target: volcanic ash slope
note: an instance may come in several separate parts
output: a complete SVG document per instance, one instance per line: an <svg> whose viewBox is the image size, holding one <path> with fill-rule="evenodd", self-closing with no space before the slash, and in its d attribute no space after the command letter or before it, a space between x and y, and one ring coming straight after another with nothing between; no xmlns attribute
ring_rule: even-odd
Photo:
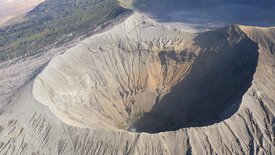
<svg viewBox="0 0 275 155"><path fill-rule="evenodd" d="M45 69L32 81L19 90L18 97L7 106L1 117L0 153L14 154L18 153L29 154L157 154L263 154L272 154L275 150L274 146L275 78L274 40L275 36L274 28L259 28L240 26L231 26L215 31L198 34L185 33L175 29L163 26L135 12L123 22L109 30L86 39L79 44L53 59Z"/></svg>

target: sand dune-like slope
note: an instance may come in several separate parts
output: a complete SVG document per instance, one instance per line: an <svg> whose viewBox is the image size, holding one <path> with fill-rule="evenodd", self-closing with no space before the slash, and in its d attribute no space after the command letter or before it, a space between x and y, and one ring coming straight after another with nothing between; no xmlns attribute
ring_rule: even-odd
<svg viewBox="0 0 275 155"><path fill-rule="evenodd" d="M240 26L230 26L216 31L197 34L189 34L171 28L167 28L135 12L122 23L105 32L89 37L61 55L54 58L42 72L18 91L15 98L2 109L0 120L0 154L90 154L217 154L271 154L275 152L274 141L275 85L274 28L259 28Z"/></svg>

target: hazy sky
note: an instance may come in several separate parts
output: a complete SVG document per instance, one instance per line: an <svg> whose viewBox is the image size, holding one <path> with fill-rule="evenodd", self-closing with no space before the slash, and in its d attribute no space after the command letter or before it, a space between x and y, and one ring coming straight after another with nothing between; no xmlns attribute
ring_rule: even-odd
<svg viewBox="0 0 275 155"><path fill-rule="evenodd" d="M134 1L133 6L138 10L146 13L156 20L167 24L180 26L186 28L196 29L200 30L209 29L223 26L231 24L256 25L259 26L268 26L272 25L275 26L275 0L129 0ZM44 0L0 0L0 25L13 18L23 14L30 10L35 6ZM128 0L120 0L123 1L130 1Z"/></svg>
<svg viewBox="0 0 275 155"><path fill-rule="evenodd" d="M257 26L275 26L275 0L209 0L157 0L159 1L151 0L134 0L134 7L138 10L144 12L148 14L157 21L176 26L188 29L194 29L194 31L202 31L218 27L220 27L232 24L252 25Z"/></svg>
<svg viewBox="0 0 275 155"><path fill-rule="evenodd" d="M44 0L0 0L0 25L3 24L8 21L12 19L25 13L31 9L35 6L43 1Z"/></svg>

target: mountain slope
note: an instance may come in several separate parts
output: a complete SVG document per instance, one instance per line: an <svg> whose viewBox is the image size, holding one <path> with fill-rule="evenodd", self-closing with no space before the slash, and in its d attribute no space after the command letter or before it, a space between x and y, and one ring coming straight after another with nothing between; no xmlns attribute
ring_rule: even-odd
<svg viewBox="0 0 275 155"><path fill-rule="evenodd" d="M272 154L274 150L274 103L275 99L274 74L274 41L269 38L274 38L271 33L262 33L258 28L248 27L230 26L220 30L199 34L189 34L171 28L167 28L136 13L108 31L87 38L57 57L34 79L20 89L8 105L2 107L0 121L1 128L0 141L0 153L7 154L137 154L260 154ZM144 111L149 112L154 111L153 104L165 101L165 94L171 94L177 97L177 91L186 93L190 96L195 95L188 101L196 101L197 107L190 108L188 116L199 121L206 122L203 116L220 114L219 120L211 119L210 124L197 126L181 119L175 119L180 113L173 111L176 130L158 127L157 119L153 121L158 129L155 134L143 133L138 133L139 129L127 128L127 123L134 123L136 119L127 122L123 125L117 123L130 116ZM205 94L212 96L211 92L217 95L215 101L224 101L217 96L235 96L228 102L216 102L220 103L229 103L216 106L221 109L213 109L211 100L205 102L196 99ZM170 106L183 110L180 105L188 102L170 103L165 102L155 109L166 117L165 110L169 111ZM230 94L231 90L243 90L240 97L235 94ZM200 88L196 89L196 81L207 89L202 92ZM155 102L155 95L159 95L159 102ZM243 85L243 80L248 81L248 84ZM147 71L139 74L139 70ZM274 27L268 30L274 32ZM222 81L228 79L228 84ZM185 125L192 127L181 128ZM206 115L197 115L199 112Z"/></svg>
<svg viewBox="0 0 275 155"><path fill-rule="evenodd" d="M103 31L116 24L119 23L131 13L131 11L123 9L113 1L102 1L98 2L81 0L76 5L76 1L65 1L61 0L53 1L50 0L40 5L27 15L28 19L24 22L6 27L0 29L0 53L1 57L0 66L0 107L4 106L10 102L18 90L22 86L36 75L53 57L62 53L68 48L73 46L86 37L98 32ZM85 4L85 8L96 8L103 5L106 10L101 8L100 12L96 10L98 9L80 10ZM104 13L104 18L97 16L101 13ZM47 34L43 32L47 30ZM102 18L99 20L96 18Z"/></svg>
<svg viewBox="0 0 275 155"><path fill-rule="evenodd" d="M115 0L77 0L79 1L71 0L47 0L35 8L26 15L26 20L24 22L8 26L0 29L0 60L1 62L20 57L31 56L45 51L52 48L60 46L69 41L71 41L83 35L91 35L95 29L103 29L110 25L110 21L120 15L129 13L130 11L119 6Z"/></svg>

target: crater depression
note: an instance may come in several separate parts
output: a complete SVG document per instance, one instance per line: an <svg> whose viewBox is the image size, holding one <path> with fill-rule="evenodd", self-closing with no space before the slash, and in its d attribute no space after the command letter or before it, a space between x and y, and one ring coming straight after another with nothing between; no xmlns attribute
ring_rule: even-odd
<svg viewBox="0 0 275 155"><path fill-rule="evenodd" d="M224 120L230 117L238 110L243 96L251 85L258 61L258 46L244 34L238 26L230 26L219 30L197 34L186 33L175 29L163 26L145 17L135 13L125 21L109 30L91 37L67 51L63 55L55 57L35 80L33 88L33 93L36 100L47 106L64 122L77 127L112 130L117 130L121 129L133 132L141 132L154 133L177 130L182 128L207 126Z"/></svg>

